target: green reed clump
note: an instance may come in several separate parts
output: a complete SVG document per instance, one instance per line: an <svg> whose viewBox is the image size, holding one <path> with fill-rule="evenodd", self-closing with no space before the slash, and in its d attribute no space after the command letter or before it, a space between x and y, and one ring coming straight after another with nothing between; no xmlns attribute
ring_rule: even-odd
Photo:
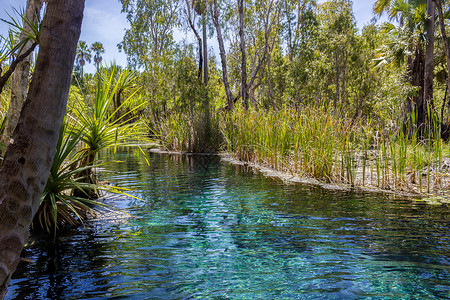
<svg viewBox="0 0 450 300"><path fill-rule="evenodd" d="M203 115L173 114L160 124L160 134L163 145L168 149L186 152L205 152L205 149L223 149L241 161L252 162L281 171L331 182L340 182L352 185L372 185L380 188L397 190L406 188L412 184L418 186L421 192L423 185L423 176L426 176L426 191L431 191L433 186L440 182L439 173L445 145L438 139L431 137L425 140L419 140L399 131L381 130L365 119L353 119L345 115L331 112L319 107L308 107L300 110L286 108L279 111L255 110L246 110L239 108L231 112L212 115L208 132L204 130L205 124Z"/></svg>
<svg viewBox="0 0 450 300"><path fill-rule="evenodd" d="M191 113L173 113L161 120L158 125L158 134L163 147L170 150L193 153L214 153L220 150L222 143L222 136L220 132L220 116L203 111Z"/></svg>
<svg viewBox="0 0 450 300"><path fill-rule="evenodd" d="M324 180L332 181L342 177L344 181L354 183L356 166L355 151L355 136L354 127L349 119L343 119L320 108L310 108L302 110L285 109L277 112L237 110L227 116L222 130L226 144L226 149L233 154L240 160L256 162L276 169L313 177ZM342 156L340 163L336 161L336 157L339 152Z"/></svg>
<svg viewBox="0 0 450 300"><path fill-rule="evenodd" d="M240 160L258 163L272 168L322 180L347 183L353 185L373 185L386 189L404 189L410 184L416 184L422 189L424 173L427 181L427 191L431 191L432 185L439 181L441 164L444 146L437 133L425 140L419 140L399 131L379 130L368 120L359 119L354 120L345 115L334 113L319 107L309 107L302 110L286 109L279 111L255 111L238 109L226 116L222 125L222 132L225 142L224 148Z"/></svg>

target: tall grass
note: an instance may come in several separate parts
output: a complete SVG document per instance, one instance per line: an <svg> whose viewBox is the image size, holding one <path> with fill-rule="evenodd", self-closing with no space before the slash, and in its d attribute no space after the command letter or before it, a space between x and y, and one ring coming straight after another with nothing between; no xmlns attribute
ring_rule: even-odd
<svg viewBox="0 0 450 300"><path fill-rule="evenodd" d="M238 159L260 163L275 169L312 177L327 181L354 181L355 175L355 158L354 154L355 144L353 131L355 127L351 127L351 120L347 119L337 118L320 109L315 108L298 111L288 109L277 112L256 111L250 112L239 110L227 116L222 127L222 131L226 144L226 149L235 155Z"/></svg>
<svg viewBox="0 0 450 300"><path fill-rule="evenodd" d="M209 114L209 111L200 111L202 112L186 113L173 113L161 120L157 125L158 135L163 147L170 150L193 153L215 153L220 150L222 143L222 137L220 131L220 116Z"/></svg>
<svg viewBox="0 0 450 300"><path fill-rule="evenodd" d="M435 132L422 139L416 139L417 134L407 135L400 131L378 128L368 119L353 119L344 114L330 112L321 107L308 107L300 110L286 108L279 111L253 110L237 109L233 112L222 114L212 114L209 136L205 134L204 116L200 113L194 114L173 114L160 123L159 131L163 145L167 149L185 152L207 152L216 151L221 148L234 156L238 160L260 164L277 170L301 176L313 178L326 182L343 183L355 186L370 186L390 190L404 191L431 192L442 187L442 177L450 175L441 173L443 153L448 152L448 145L441 141L439 132Z"/></svg>
<svg viewBox="0 0 450 300"><path fill-rule="evenodd" d="M436 132L421 140L410 138L401 132L374 127L370 120L353 120L345 115L330 112L318 107L310 107L302 110L284 109L278 112L237 110L224 118L221 128L225 143L225 149L239 160L248 161L267 166L274 169L330 182L339 182L362 186L375 186L383 189L400 190L414 190L430 192L438 187L442 180L441 163L444 151L448 146L439 139L440 134ZM426 174L425 181L422 174Z"/></svg>

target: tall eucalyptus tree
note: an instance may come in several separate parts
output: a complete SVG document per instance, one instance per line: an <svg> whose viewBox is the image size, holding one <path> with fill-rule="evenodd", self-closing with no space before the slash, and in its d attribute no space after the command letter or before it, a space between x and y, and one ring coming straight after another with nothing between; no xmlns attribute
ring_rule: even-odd
<svg viewBox="0 0 450 300"><path fill-rule="evenodd" d="M194 34L197 40L198 44L198 53L199 57L198 68L198 77L200 80L202 76L203 64L203 41L199 34L197 29L196 26L196 18L197 14L195 11L193 3L189 0L185 0L185 6L184 10L187 22L188 22L189 26Z"/></svg>
<svg viewBox="0 0 450 300"><path fill-rule="evenodd" d="M126 30L123 41L118 47L127 54L128 61L131 66L138 67L150 67L153 63L157 63L162 56L172 48L174 42L173 35L174 28L178 23L178 16L181 2L176 0L119 0L122 4L122 12L127 13L127 19L130 24L130 28Z"/></svg>
<svg viewBox="0 0 450 300"><path fill-rule="evenodd" d="M248 99L247 76L247 61L245 41L244 26L244 0L238 0L239 27L240 50L241 52L241 90L242 102L245 109L248 109Z"/></svg>
<svg viewBox="0 0 450 300"><path fill-rule="evenodd" d="M204 0L194 0L193 2L193 6L196 13L202 17L201 21L202 25L202 30L203 52L203 79L206 86L208 82L208 60L207 37L207 25L208 1Z"/></svg>
<svg viewBox="0 0 450 300"><path fill-rule="evenodd" d="M222 32L222 24L227 22L221 21L220 8L217 0L213 0L212 4L210 7L212 19L216 30L216 34L219 46L219 51L221 60L222 72L222 77L224 85L225 92L227 100L227 106L226 104L227 109L232 110L234 109L234 105L235 101L231 90L230 85L228 73L228 69L227 56L224 42L224 38Z"/></svg>
<svg viewBox="0 0 450 300"><path fill-rule="evenodd" d="M265 76L270 76L269 71L272 63L271 59L272 53L275 48L281 41L279 33L280 31L281 1L271 0L267 1L254 1L252 11L251 21L246 25L250 27L248 31L248 38L249 43L248 48L250 66L249 71L249 77L247 85L249 99L255 108L258 104L255 94L256 89L262 84L262 81ZM269 88L268 86L269 94L271 94L271 81L268 80Z"/></svg>
<svg viewBox="0 0 450 300"><path fill-rule="evenodd" d="M284 16L283 23L288 54L291 62L298 52L302 50L301 45L303 44L307 34L308 28L313 20L312 16L314 7L318 4L316 0L283 0L282 5L282 12Z"/></svg>

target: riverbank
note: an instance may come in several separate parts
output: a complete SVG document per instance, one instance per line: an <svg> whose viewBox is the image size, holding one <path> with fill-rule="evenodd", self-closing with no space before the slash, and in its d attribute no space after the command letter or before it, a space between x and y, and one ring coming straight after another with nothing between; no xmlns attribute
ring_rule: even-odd
<svg viewBox="0 0 450 300"><path fill-rule="evenodd" d="M376 193L395 196L405 198L409 198L415 201L436 205L450 205L450 195L449 190L450 186L449 182L450 178L448 174L444 175L440 178L441 182L441 187L445 181L445 189L441 189L438 193L427 193L423 190L421 191L417 184L412 183L400 185L397 189L390 188L381 188L367 181L366 185L352 185L340 182L326 182L311 177L303 176L287 171L281 171L258 163L238 160L231 153L220 153L216 154L206 153L185 153L177 151L170 151L157 148L152 148L150 152L162 154L183 155L219 155L222 161L235 165L245 166L257 172L261 172L264 176L279 179L286 183L296 183L319 186L328 190L352 191L361 192ZM355 183L362 182L363 173L360 167L356 172ZM444 161L448 160L445 157Z"/></svg>
<svg viewBox="0 0 450 300"><path fill-rule="evenodd" d="M437 205L450 205L449 183L448 185L449 176L447 175L445 179L447 182L446 189L434 194L432 193L420 192L418 186L413 184L403 185L401 190L387 189L380 188L374 185L368 185L364 186L360 185L352 185L344 183L334 182L325 182L314 178L302 176L285 171L280 171L257 163L240 161L236 159L231 155L227 153L221 153L222 160L232 164L245 166L250 168L265 175L265 176L279 179L287 183L298 183L319 186L324 189L331 190L350 191L376 193L409 198L416 201ZM356 182L362 182L362 171L360 168L357 172Z"/></svg>
<svg viewBox="0 0 450 300"><path fill-rule="evenodd" d="M13 278L8 299L42 299L46 295L61 299L98 297L147 299L188 298L208 299L217 296L251 299L306 298L360 298L392 295L392 286L396 286L395 293L396 298L445 298L449 279L446 272L450 242L448 235L448 207L422 204L402 198L377 194L329 191L302 184L285 184L248 168L221 162L219 156L149 154L144 158L139 149L127 149L117 155L115 164L105 165L102 180L131 190L133 195L141 197L143 201L118 196L112 203L136 217L117 222L98 220L83 228L60 234L55 243L51 235L42 236L21 255L32 262L22 264ZM54 278L63 284L52 284ZM318 284L324 288L318 291Z"/></svg>

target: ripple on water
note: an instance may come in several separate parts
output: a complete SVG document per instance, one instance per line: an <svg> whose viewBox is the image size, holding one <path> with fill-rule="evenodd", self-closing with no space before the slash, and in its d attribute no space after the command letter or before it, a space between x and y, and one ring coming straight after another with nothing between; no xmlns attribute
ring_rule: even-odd
<svg viewBox="0 0 450 300"><path fill-rule="evenodd" d="M102 180L127 188L144 201L119 197L111 200L134 216L115 223L103 220L59 238L55 245L46 237L35 237L35 242L25 250L24 255L31 263L21 263L12 281L7 299L69 299L73 298L188 299L194 298L241 299L387 299L402 298L443 299L449 297L450 267L450 245L448 208L420 205L407 200L347 192L329 191L302 185L286 185L278 181L210 159L152 154L149 167L145 162L125 153L119 158L127 163L114 165L113 172L102 171Z"/></svg>

